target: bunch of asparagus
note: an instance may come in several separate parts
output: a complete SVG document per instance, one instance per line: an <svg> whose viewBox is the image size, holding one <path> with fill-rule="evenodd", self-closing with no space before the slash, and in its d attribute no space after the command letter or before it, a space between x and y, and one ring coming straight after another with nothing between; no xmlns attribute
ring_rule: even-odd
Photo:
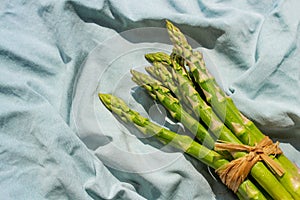
<svg viewBox="0 0 300 200"><path fill-rule="evenodd" d="M195 137L178 134L156 124L132 110L119 98L109 94L99 94L99 98L107 108L125 122L133 125L146 135L153 135L164 144L169 144L181 150L216 170L220 177L221 181L237 194L239 199L300 199L300 175L298 169L291 161L286 158L279 148L277 143L273 144L255 125L252 121L246 118L237 108L231 98L224 93L206 67L201 53L193 50L182 33L171 22L167 21L167 28L170 38L174 45L173 51L171 55L162 52L158 52L145 55L145 58L153 65L145 68L149 75L131 69L132 80L140 86L144 88L153 99L161 103L169 112L172 117L182 123ZM219 140L225 144L219 144Z"/></svg>

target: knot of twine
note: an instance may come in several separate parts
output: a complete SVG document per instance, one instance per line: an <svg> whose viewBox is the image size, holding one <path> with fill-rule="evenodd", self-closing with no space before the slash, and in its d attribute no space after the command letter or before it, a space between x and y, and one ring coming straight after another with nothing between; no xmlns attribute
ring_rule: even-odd
<svg viewBox="0 0 300 200"><path fill-rule="evenodd" d="M219 176L221 180L228 188L232 190L236 193L240 185L247 177L250 171L255 164L259 161L263 160L274 172L280 176L284 175L284 170L279 164L269 157L269 155L274 155L283 154L279 146L279 141L274 144L270 138L266 136L263 140L254 146L250 146L241 144L237 144L222 142L215 144L215 150L226 150L231 152L245 151L249 153L240 158L233 160L229 163L217 169L216 172Z"/></svg>

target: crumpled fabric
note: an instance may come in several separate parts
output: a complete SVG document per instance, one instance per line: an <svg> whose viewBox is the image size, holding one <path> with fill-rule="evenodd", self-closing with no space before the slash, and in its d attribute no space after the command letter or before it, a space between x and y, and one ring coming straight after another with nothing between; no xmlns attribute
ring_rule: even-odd
<svg viewBox="0 0 300 200"><path fill-rule="evenodd" d="M1 199L178 199L236 199L235 195L224 187L210 169L192 158L149 138L144 138L137 132L119 121L105 109L97 97L97 92L113 92L128 101L132 107L160 122L164 122L176 129L180 126L175 122L165 122L142 91L137 88L130 82L129 69L148 65L141 57L144 53L159 49L167 51L171 51L171 45L167 38L164 19L168 19L176 24L194 43L194 48L198 48L206 54L210 68L223 88L233 99L240 110L251 119L270 137L281 142L281 147L286 155L299 166L300 109L299 88L300 84L299 51L299 2L295 0L287 1L276 0L270 1L216 1L200 0L196 1L138 0L63 0L59 1L41 0L3 0L0 6L0 191ZM154 109L147 112L146 107Z"/></svg>

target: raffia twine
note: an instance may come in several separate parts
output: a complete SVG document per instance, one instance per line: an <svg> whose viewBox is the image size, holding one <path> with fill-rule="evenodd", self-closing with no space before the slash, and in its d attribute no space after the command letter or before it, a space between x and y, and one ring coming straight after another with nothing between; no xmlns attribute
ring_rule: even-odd
<svg viewBox="0 0 300 200"><path fill-rule="evenodd" d="M268 155L274 155L283 154L279 146L279 142L273 143L269 137L265 136L262 141L254 146L250 146L241 144L236 144L220 141L215 144L215 150L226 150L230 152L234 152L243 151L248 152L248 154L240 158L233 160L229 163L217 169L216 172L219 176L221 180L228 188L232 190L236 193L241 183L246 179L252 168L258 161L264 161L277 175L281 176L285 173L283 168Z"/></svg>

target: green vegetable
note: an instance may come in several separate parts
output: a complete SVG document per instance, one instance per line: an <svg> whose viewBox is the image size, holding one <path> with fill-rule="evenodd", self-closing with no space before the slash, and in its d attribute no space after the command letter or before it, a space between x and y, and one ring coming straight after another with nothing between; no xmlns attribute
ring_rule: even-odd
<svg viewBox="0 0 300 200"><path fill-rule="evenodd" d="M259 142L264 138L264 134L257 128L253 122L245 117L238 109L231 98L226 95L223 90L219 87L214 78L208 71L205 65L202 54L196 51L194 52L184 36L177 27L168 21L167 22L167 27L169 35L174 45L173 51L178 55L184 59L192 74L195 81L201 88L206 98L206 100L212 107L216 113L221 119L225 119L225 123L236 136L245 144L252 145L252 146ZM282 154L274 161L279 162L286 172L283 176L277 176L278 179L288 192L292 195L294 199L300 199L300 175L296 166Z"/></svg>
<svg viewBox="0 0 300 200"><path fill-rule="evenodd" d="M222 166L229 162L221 155L214 151L210 150L196 142L188 136L180 135L162 127L153 123L148 119L142 116L137 112L132 110L126 105L124 101L112 95L108 94L99 94L99 97L102 102L112 113L116 114L119 118L125 122L133 125L143 133L150 136L154 135L158 140L165 144L169 144L178 149L186 153L202 162L207 165L215 169L217 169ZM250 180L246 179L239 187L237 194L240 199L244 199L255 200L259 199L263 200L266 199L264 196Z"/></svg>
<svg viewBox="0 0 300 200"><path fill-rule="evenodd" d="M193 127L197 128L201 127L201 124L191 116L183 111L178 102L178 100L171 96L171 92L166 88L162 86L160 82L142 73L132 70L131 71L133 77L132 79L139 85L145 88L151 96L160 101L171 114L175 119L182 122L184 126L189 127ZM275 199L290 199L291 197L287 191L282 186L275 177L262 162L257 162L252 168L250 173L263 188ZM202 120L202 118L207 122L206 124L210 126L210 131L220 138L225 141L241 144L241 143L223 124L217 117L216 115L214 119L210 118L214 114L210 108L210 112L204 112L208 109L204 109L206 110L200 114ZM151 71L148 66L148 71L155 72L160 75L161 80L163 80L163 83L173 84L174 94L180 96L188 96L188 94L182 93L180 91L181 85L175 85L171 80L167 80L161 76L165 75L165 77L174 77L176 73L175 72L168 74L168 70L163 71L166 74L160 73L161 68L166 68L166 66L157 64ZM205 140L204 146L206 146L208 140L210 142L208 133L205 133L205 128L202 128L200 134L197 130L189 128L189 130L196 135L202 134L201 141ZM235 158L238 158L247 155L243 152L234 152L232 156ZM193 87L191 88L185 88L185 91L192 91ZM221 125L221 129L217 127ZM197 92L193 93L194 96ZM214 121L208 121L210 120L216 120ZM228 130L225 132L222 130ZM261 176L262 173L265 176ZM205 106L209 107L208 105Z"/></svg>
<svg viewBox="0 0 300 200"><path fill-rule="evenodd" d="M159 82L144 74L134 70L131 70L131 74L133 75L132 80L138 84L146 89L150 95L155 99L160 101L169 112L173 118L181 122L186 128L190 130L203 145L210 149L214 148L214 144L215 142L208 132L206 128L205 128L196 120L192 117L186 112L184 110L176 98L174 98L170 92L170 90L161 85Z"/></svg>

